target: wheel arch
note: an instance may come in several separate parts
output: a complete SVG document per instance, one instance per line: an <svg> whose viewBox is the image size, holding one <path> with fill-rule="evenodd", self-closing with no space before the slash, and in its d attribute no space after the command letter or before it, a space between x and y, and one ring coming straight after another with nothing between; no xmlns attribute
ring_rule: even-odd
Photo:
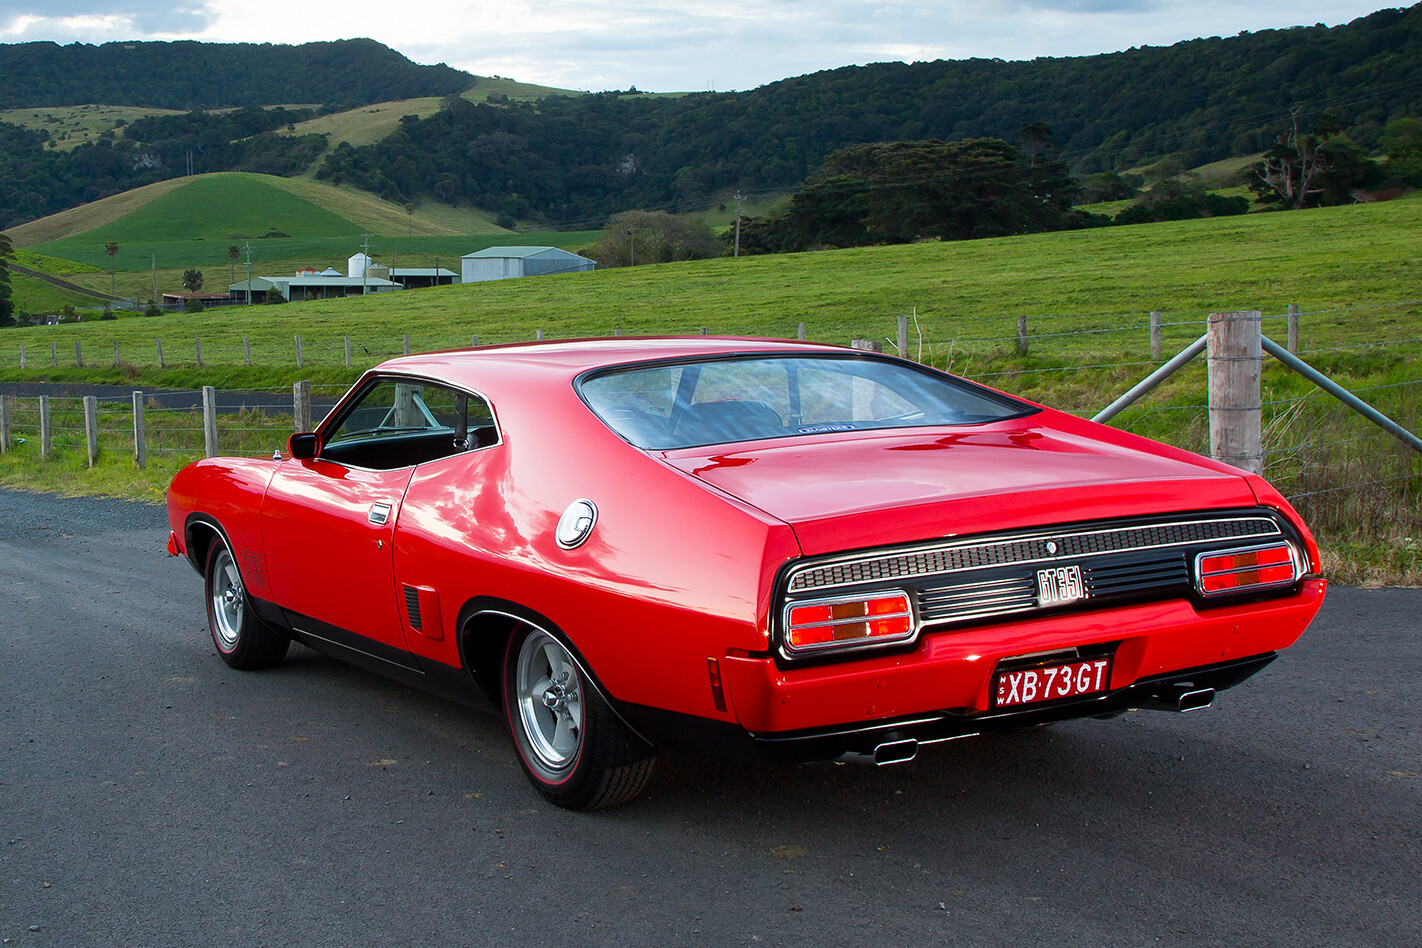
<svg viewBox="0 0 1422 948"><path fill-rule="evenodd" d="M520 625L543 631L557 638L568 650L577 664L579 672L625 726L646 743L656 744L635 727L599 679L588 661L568 634L545 615L514 602L495 597L481 596L470 600L460 610L457 621L459 654L462 663L486 697L501 714L505 711L502 676L507 642Z"/></svg>
<svg viewBox="0 0 1422 948"><path fill-rule="evenodd" d="M236 555L231 539L216 518L204 513L192 513L186 518L184 526L184 545L187 559L194 569L203 575L209 549L215 540L220 540ZM239 572L241 567L239 562L238 566Z"/></svg>

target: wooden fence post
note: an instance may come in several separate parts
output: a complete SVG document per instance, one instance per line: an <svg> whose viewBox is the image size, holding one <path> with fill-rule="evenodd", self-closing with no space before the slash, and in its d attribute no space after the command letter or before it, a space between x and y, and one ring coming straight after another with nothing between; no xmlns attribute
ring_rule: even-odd
<svg viewBox="0 0 1422 948"><path fill-rule="evenodd" d="M84 396L82 400L88 463L88 467L92 469L96 464L98 456L98 439L97 396Z"/></svg>
<svg viewBox="0 0 1422 948"><path fill-rule="evenodd" d="M0 454L9 453L11 441L11 418L13 410L13 396L6 394L0 393Z"/></svg>
<svg viewBox="0 0 1422 948"><path fill-rule="evenodd" d="M52 450L50 412L50 397L46 395L39 395L41 458L47 460L52 459Z"/></svg>
<svg viewBox="0 0 1422 948"><path fill-rule="evenodd" d="M245 335L243 339L244 361L247 366L251 366L251 355L249 338Z"/></svg>
<svg viewBox="0 0 1422 948"><path fill-rule="evenodd" d="M908 343L908 315L899 315L897 318L897 334L896 339L897 353L900 358L909 358L907 349Z"/></svg>
<svg viewBox="0 0 1422 948"><path fill-rule="evenodd" d="M293 405L294 427L295 432L309 432L313 430L311 400L311 384L309 380L302 380L293 384Z"/></svg>
<svg viewBox="0 0 1422 948"><path fill-rule="evenodd" d="M479 338L477 333L473 334L471 346L474 347L479 347Z"/></svg>
<svg viewBox="0 0 1422 948"><path fill-rule="evenodd" d="M215 457L218 452L218 439L216 421L216 401L215 388L211 386L203 386L202 391L205 457Z"/></svg>
<svg viewBox="0 0 1422 948"><path fill-rule="evenodd" d="M1017 346L1019 355L1025 356L1028 352L1027 323L1027 315L1019 315L1017 322L1017 331L1018 339Z"/></svg>
<svg viewBox="0 0 1422 948"><path fill-rule="evenodd" d="M82 350L80 341L76 340L75 345L75 363L76 367L83 367Z"/></svg>
<svg viewBox="0 0 1422 948"><path fill-rule="evenodd" d="M700 327L700 335L704 336L708 336L710 333L709 327L704 327Z"/></svg>
<svg viewBox="0 0 1422 948"><path fill-rule="evenodd" d="M1162 312L1158 310L1150 311L1150 338L1151 360L1160 361L1162 350Z"/></svg>
<svg viewBox="0 0 1422 948"><path fill-rule="evenodd" d="M1262 472L1261 388L1262 351L1262 314L1259 310L1209 314L1207 337L1208 394L1210 421L1211 454L1215 459L1258 474Z"/></svg>
<svg viewBox="0 0 1422 948"><path fill-rule="evenodd" d="M410 353L410 339L408 334L403 334L403 354L407 357Z"/></svg>
<svg viewBox="0 0 1422 948"><path fill-rule="evenodd" d="M797 339L800 341L805 341L806 337L806 322L799 322L797 326Z"/></svg>
<svg viewBox="0 0 1422 948"><path fill-rule="evenodd" d="M160 368L164 368L164 360L161 337L155 340L157 353L158 367Z"/></svg>
<svg viewBox="0 0 1422 948"><path fill-rule="evenodd" d="M140 390L132 392L133 416L134 458L136 466L141 470L146 469L146 437L143 394Z"/></svg>
<svg viewBox="0 0 1422 948"><path fill-rule="evenodd" d="M51 345L51 363L52 367L57 367L57 344L53 343Z"/></svg>
<svg viewBox="0 0 1422 948"><path fill-rule="evenodd" d="M20 346L20 366L22 369L27 367L27 359L26 346L22 343Z"/></svg>
<svg viewBox="0 0 1422 948"><path fill-rule="evenodd" d="M882 352L882 344L876 340L862 339L853 339L850 344L852 349L867 351L878 352Z"/></svg>
<svg viewBox="0 0 1422 948"><path fill-rule="evenodd" d="M1287 350L1290 354L1297 355L1298 347L1299 322L1300 310L1297 304L1290 303L1288 307L1287 326Z"/></svg>
<svg viewBox="0 0 1422 948"><path fill-rule="evenodd" d="M544 338L544 331L541 329L537 329L535 332L535 341L542 341Z"/></svg>
<svg viewBox="0 0 1422 948"><path fill-rule="evenodd" d="M199 367L203 365L201 345L200 337L195 337L195 352L196 362Z"/></svg>
<svg viewBox="0 0 1422 948"><path fill-rule="evenodd" d="M303 367L303 356L301 336L299 334L294 336L295 344L296 367L300 368Z"/></svg>

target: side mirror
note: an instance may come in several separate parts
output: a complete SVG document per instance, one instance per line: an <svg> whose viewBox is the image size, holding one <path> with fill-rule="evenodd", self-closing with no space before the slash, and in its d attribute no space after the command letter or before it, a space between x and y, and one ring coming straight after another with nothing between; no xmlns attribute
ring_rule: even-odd
<svg viewBox="0 0 1422 948"><path fill-rule="evenodd" d="M319 437L316 433L305 432L292 434L288 440L288 452L291 457L298 460L306 460L315 458L319 452L320 444Z"/></svg>

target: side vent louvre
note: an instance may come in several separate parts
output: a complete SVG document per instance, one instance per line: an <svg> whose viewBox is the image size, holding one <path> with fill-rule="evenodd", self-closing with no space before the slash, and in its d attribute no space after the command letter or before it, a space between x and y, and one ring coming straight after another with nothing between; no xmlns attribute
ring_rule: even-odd
<svg viewBox="0 0 1422 948"><path fill-rule="evenodd" d="M406 607L411 627L415 630L422 632L419 590L406 584L403 588Z"/></svg>

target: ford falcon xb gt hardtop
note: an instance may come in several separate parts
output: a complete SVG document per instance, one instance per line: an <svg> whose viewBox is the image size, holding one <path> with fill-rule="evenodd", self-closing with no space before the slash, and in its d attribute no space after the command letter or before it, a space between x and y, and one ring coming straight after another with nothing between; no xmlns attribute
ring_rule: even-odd
<svg viewBox="0 0 1422 948"><path fill-rule="evenodd" d="M1060 413L901 359L830 346L762 340L701 337L591 340L481 348L392 359L366 373L318 426L271 459L213 458L183 468L169 488L170 548L203 575L210 633L223 660L238 669L266 668L284 659L290 640L506 716L522 768L545 797L570 808L603 807L636 796L649 781L659 746L678 745L749 758L808 761L857 755L882 763L910 759L923 743L1145 707L1191 711L1260 670L1302 633L1325 597L1316 544L1295 512L1262 478L1156 442Z"/></svg>

